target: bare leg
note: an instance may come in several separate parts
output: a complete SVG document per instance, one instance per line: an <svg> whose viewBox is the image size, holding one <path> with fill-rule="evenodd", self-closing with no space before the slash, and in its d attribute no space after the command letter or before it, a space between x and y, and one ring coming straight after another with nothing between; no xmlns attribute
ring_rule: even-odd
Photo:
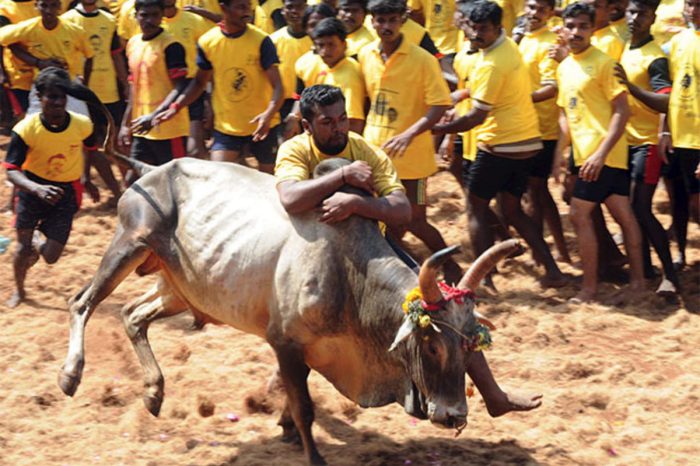
<svg viewBox="0 0 700 466"><path fill-rule="evenodd" d="M467 370L468 375L472 380L481 394L483 398L489 413L492 417L498 417L513 411L528 411L536 408L540 406L542 402L542 394L537 394L528 396L509 394L505 392L500 388L495 380L486 360L483 352L474 352L471 356Z"/></svg>
<svg viewBox="0 0 700 466"><path fill-rule="evenodd" d="M118 200L121 195L121 189L119 183L115 177L110 164L106 157L100 151L90 151L91 163L105 183L112 194L114 200L109 201L111 205L116 206L116 200Z"/></svg>
<svg viewBox="0 0 700 466"><path fill-rule="evenodd" d="M645 287L641 248L641 232L638 224L633 212L627 196L623 196L612 194L605 201L606 206L615 220L620 226L622 230L624 238L626 252L628 257L630 268L630 287L632 291L642 291Z"/></svg>
<svg viewBox="0 0 700 466"><path fill-rule="evenodd" d="M571 263L571 259L568 250L564 237L560 215L555 203L548 188L546 179L531 177L529 179L529 188L531 196L533 200L533 215L531 216L536 226L540 229L540 233L543 234L543 220L546 222L553 239L558 252L558 259L564 262Z"/></svg>
<svg viewBox="0 0 700 466"><path fill-rule="evenodd" d="M270 174L274 174L274 169L275 165L273 164L267 164L259 163L258 167L259 171Z"/></svg>
<svg viewBox="0 0 700 466"><path fill-rule="evenodd" d="M241 155L239 151L227 150L215 150L211 152L211 161L232 162L238 162Z"/></svg>
<svg viewBox="0 0 700 466"><path fill-rule="evenodd" d="M570 216L578 238L579 248L579 254L581 258L583 267L583 283L581 292L577 295L577 299L585 302L593 300L597 291L598 255L598 245L595 233L592 217L592 213L598 204L588 201L576 198L572 198Z"/></svg>
<svg viewBox="0 0 700 466"><path fill-rule="evenodd" d="M188 137L187 152L189 156L204 160L208 159L208 152L204 140L204 128L202 120L190 120L190 136Z"/></svg>
<svg viewBox="0 0 700 466"><path fill-rule="evenodd" d="M15 291L5 303L7 307L12 308L17 307L26 297L26 292L24 286L25 281L28 270L39 260L39 253L32 243L34 230L28 229L17 229L17 245L13 259L13 263L15 286Z"/></svg>
<svg viewBox="0 0 700 466"><path fill-rule="evenodd" d="M494 236L493 231L489 226L488 218L489 207L489 201L469 193L467 201L467 215L469 234L474 256L478 257L491 246L494 244ZM489 287L494 288L490 273L485 279L485 285Z"/></svg>

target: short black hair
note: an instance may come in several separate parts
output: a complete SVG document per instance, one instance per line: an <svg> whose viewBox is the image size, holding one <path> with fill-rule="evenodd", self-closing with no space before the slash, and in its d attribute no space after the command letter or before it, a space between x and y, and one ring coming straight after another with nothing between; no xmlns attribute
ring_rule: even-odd
<svg viewBox="0 0 700 466"><path fill-rule="evenodd" d="M474 23L483 23L488 22L497 26L501 25L503 13L501 8L497 3L486 0L480 0L473 3L469 12L469 20Z"/></svg>
<svg viewBox="0 0 700 466"><path fill-rule="evenodd" d="M300 100L300 106L302 117L308 121L311 121L315 115L317 107L323 107L331 105L344 100L344 95L339 87L323 84L309 86L303 90Z"/></svg>
<svg viewBox="0 0 700 466"><path fill-rule="evenodd" d="M71 85L71 80L67 71L61 68L55 67L47 67L40 72L34 83L36 89L39 95L42 95L51 88L58 88L67 93L67 92Z"/></svg>
<svg viewBox="0 0 700 466"><path fill-rule="evenodd" d="M340 0L338 3L338 8L342 8L345 6L347 6L355 4L359 6L366 12L367 12L368 8L368 0Z"/></svg>
<svg viewBox="0 0 700 466"><path fill-rule="evenodd" d="M629 3L634 3L635 5L650 9L654 12L655 12L658 7L660 3L660 0L629 0Z"/></svg>
<svg viewBox="0 0 700 466"><path fill-rule="evenodd" d="M539 2L545 3L547 6L553 9L556 7L556 0L536 0ZM526 1L527 3L527 0Z"/></svg>
<svg viewBox="0 0 700 466"><path fill-rule="evenodd" d="M336 12L332 7L325 3L318 3L318 4L307 6L304 12L302 19L302 27L306 30L308 23L309 19L312 14L319 14L325 18L336 17Z"/></svg>
<svg viewBox="0 0 700 466"><path fill-rule="evenodd" d="M473 8L474 2L466 1L461 1L456 3L456 8L458 12L462 14L465 18L469 18L470 13L472 8Z"/></svg>
<svg viewBox="0 0 700 466"><path fill-rule="evenodd" d="M563 19L575 17L581 15L585 15L589 17L592 24L595 23L595 9L592 4L580 1L576 2L568 5L564 10L562 14Z"/></svg>
<svg viewBox="0 0 700 466"><path fill-rule="evenodd" d="M342 21L335 17L332 18L325 18L318 23L310 34L312 39L314 40L321 37L335 36L339 37L342 42L347 38L347 31Z"/></svg>
<svg viewBox="0 0 700 466"><path fill-rule="evenodd" d="M404 15L407 11L407 5L405 0L370 0L368 6L368 10L372 15L389 14L399 14Z"/></svg>
<svg viewBox="0 0 700 466"><path fill-rule="evenodd" d="M166 9L165 8L163 0L136 0L134 6L135 12L143 8L155 6L162 10Z"/></svg>

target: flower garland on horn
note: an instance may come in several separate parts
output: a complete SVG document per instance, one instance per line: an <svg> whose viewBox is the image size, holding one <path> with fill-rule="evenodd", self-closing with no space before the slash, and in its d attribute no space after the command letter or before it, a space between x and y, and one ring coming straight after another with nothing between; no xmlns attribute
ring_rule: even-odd
<svg viewBox="0 0 700 466"><path fill-rule="evenodd" d="M434 304L426 303L423 299L421 291L419 287L415 288L408 293L402 306L403 311L415 324L421 328L426 328L430 326L437 332L442 332L435 324L442 324L451 328L465 339L463 345L464 349L472 352L485 350L490 348L492 344L492 339L488 327L478 322L473 332L468 335L461 334L461 332L445 322L436 319L429 314L444 308L445 304L449 301L454 301L458 304L464 304L465 298L469 298L474 299L475 295L471 290L459 289L448 285L444 282L439 282L438 285L443 294L443 299L440 303Z"/></svg>

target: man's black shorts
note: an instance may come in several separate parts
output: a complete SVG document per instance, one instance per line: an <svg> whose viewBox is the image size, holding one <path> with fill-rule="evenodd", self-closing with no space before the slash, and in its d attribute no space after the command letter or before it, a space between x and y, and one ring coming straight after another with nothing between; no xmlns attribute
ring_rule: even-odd
<svg viewBox="0 0 700 466"><path fill-rule="evenodd" d="M282 107L280 109L279 114L280 112L281 121L284 122L286 118L291 112L293 108L295 101L295 99L286 99L283 103Z"/></svg>
<svg viewBox="0 0 700 466"><path fill-rule="evenodd" d="M680 175L687 191L692 194L696 194L700 192L700 181L695 176L695 171L700 161L700 150L696 149L674 148L675 155L680 169Z"/></svg>
<svg viewBox="0 0 700 466"><path fill-rule="evenodd" d="M19 190L17 197L15 228L19 230L24 229L34 230L38 228L46 237L59 243L65 245L68 239L72 226L73 218L79 207L79 200L74 183L59 183L46 180L25 172L30 179L41 184L48 184L60 187L64 193L60 200L53 206L30 193Z"/></svg>
<svg viewBox="0 0 700 466"><path fill-rule="evenodd" d="M615 194L629 197L630 191L630 174L628 170L604 166L601 171L597 180L592 182L587 182L578 177L580 167L576 167L574 173L577 177L575 183L573 191L573 197L591 202L600 203L604 202L610 195Z"/></svg>
<svg viewBox="0 0 700 466"><path fill-rule="evenodd" d="M469 193L485 200L490 200L495 197L498 192L506 192L520 198L527 188L527 184L533 157L522 159L513 159L494 155L479 149L476 156L476 160L471 164L468 183Z"/></svg>
<svg viewBox="0 0 700 466"><path fill-rule="evenodd" d="M654 145L642 145L638 146L629 146L628 149L630 172L631 178L634 182L655 185L658 183L663 163L658 152L658 146Z"/></svg>
<svg viewBox="0 0 700 466"><path fill-rule="evenodd" d="M547 179L550 175L552 171L552 166L554 158L557 141L549 140L543 140L543 147L533 158L530 174L530 177L542 178Z"/></svg>
<svg viewBox="0 0 700 466"><path fill-rule="evenodd" d="M249 154L255 157L260 164L274 164L276 160L277 148L277 138L278 126L270 129L266 139L254 143L251 136L238 136L228 135L215 130L213 132L213 144L210 151L233 151L238 152L241 156L245 156Z"/></svg>
<svg viewBox="0 0 700 466"><path fill-rule="evenodd" d="M141 137L133 137L131 148L131 157L137 160L153 165L162 165L176 158L180 158L186 156L186 136L171 139L159 140L148 139Z"/></svg>

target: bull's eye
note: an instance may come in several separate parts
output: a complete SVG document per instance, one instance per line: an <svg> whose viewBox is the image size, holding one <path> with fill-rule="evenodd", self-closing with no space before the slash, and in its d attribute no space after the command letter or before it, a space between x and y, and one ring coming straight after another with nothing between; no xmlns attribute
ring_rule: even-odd
<svg viewBox="0 0 700 466"><path fill-rule="evenodd" d="M431 356L436 357L438 356L439 352L437 346L434 341L430 341L427 346L428 352Z"/></svg>

